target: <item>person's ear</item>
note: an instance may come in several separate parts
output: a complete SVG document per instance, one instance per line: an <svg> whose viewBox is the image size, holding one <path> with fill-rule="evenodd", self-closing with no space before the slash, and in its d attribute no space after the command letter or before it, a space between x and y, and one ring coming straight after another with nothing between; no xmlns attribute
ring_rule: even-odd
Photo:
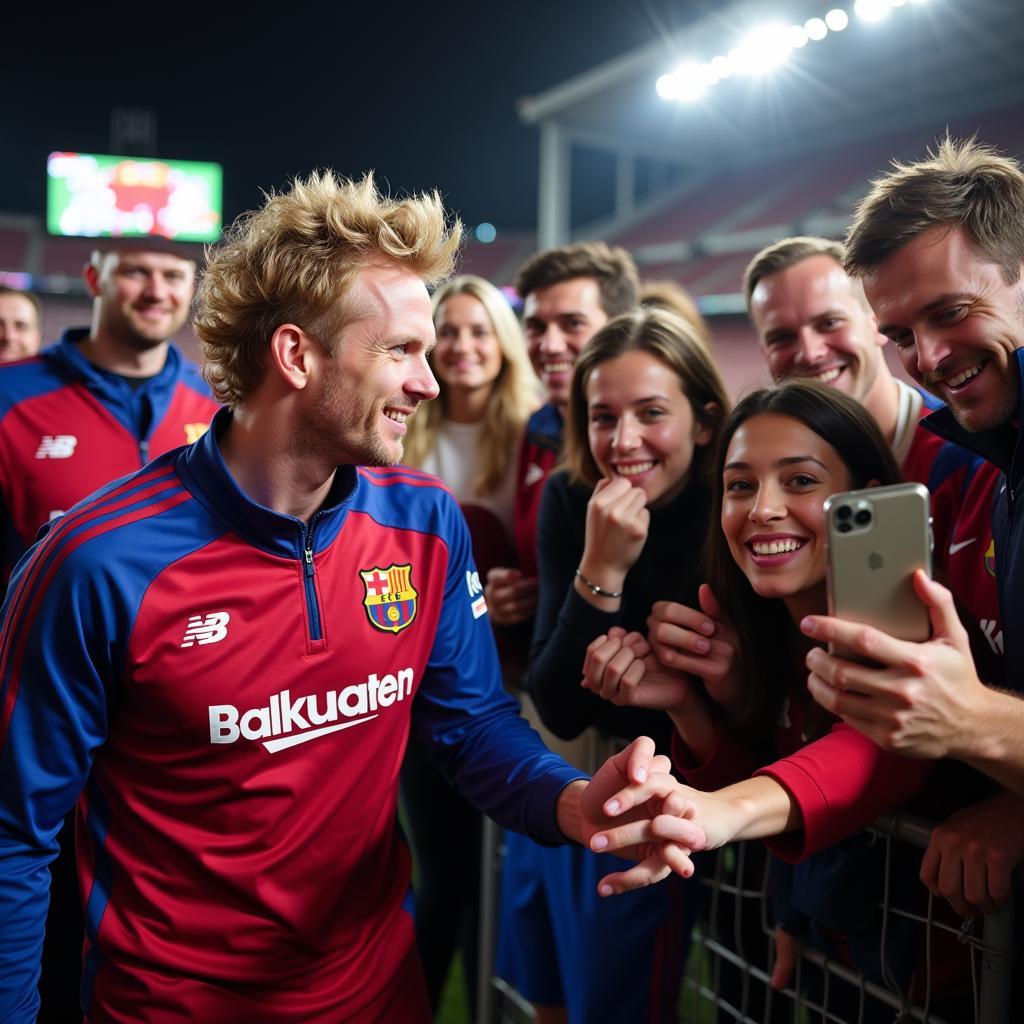
<svg viewBox="0 0 1024 1024"><path fill-rule="evenodd" d="M100 293L99 284L99 270L90 262L85 264L82 271L82 275L86 285L90 297L94 298L98 297Z"/></svg>
<svg viewBox="0 0 1024 1024"><path fill-rule="evenodd" d="M301 390L308 386L315 372L320 353L319 347L311 336L294 324L287 323L279 326L275 329L270 341L271 364L283 380L293 389Z"/></svg>
<svg viewBox="0 0 1024 1024"><path fill-rule="evenodd" d="M711 443L717 426L698 420L695 423L694 444L699 447ZM703 408L709 417L716 425L721 422L721 408L717 402L712 401L704 404Z"/></svg>

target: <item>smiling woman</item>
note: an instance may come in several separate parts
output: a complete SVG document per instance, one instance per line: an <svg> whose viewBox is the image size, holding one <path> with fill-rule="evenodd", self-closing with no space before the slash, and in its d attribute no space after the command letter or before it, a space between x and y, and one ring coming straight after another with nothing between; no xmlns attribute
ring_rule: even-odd
<svg viewBox="0 0 1024 1024"><path fill-rule="evenodd" d="M585 685L617 705L665 709L676 726L675 761L692 788L684 793L712 848L740 839L763 838L784 863L773 868L773 905L783 925L779 956L788 948L786 936L810 930L810 941L837 955L827 935L843 934L845 955L871 976L867 950L879 948L870 892L878 862L857 833L883 813L905 803L923 783L930 765L887 754L856 730L823 714L809 697L803 660L810 646L798 627L804 615L826 613L825 499L834 492L901 480L894 457L869 414L855 401L820 383L793 382L747 395L726 422L719 444L708 546L707 580L699 608L661 602L651 617L649 638L618 633L590 646ZM790 980L780 968L771 982L780 987Z"/></svg>
<svg viewBox="0 0 1024 1024"><path fill-rule="evenodd" d="M701 555L709 508L712 450L730 401L707 347L692 326L664 309L628 313L610 320L589 341L576 362L568 392L565 466L549 478L541 502L538 536L539 596L527 684L544 724L562 739L575 739L596 758L642 734L652 736L665 753L669 748L672 727L663 714L613 707L578 685L588 643L612 627L641 628L655 600L695 601L703 570ZM570 1020L675 1021L678 986L700 891L677 878L670 881L668 897L652 890L632 894L629 903L599 900L597 879L624 866L620 858L573 848L516 850L518 875L504 874L498 973L546 1013L565 1006ZM611 949L607 936L628 933L632 953ZM517 889L510 878L527 878Z"/></svg>
<svg viewBox="0 0 1024 1024"><path fill-rule="evenodd" d="M405 462L436 474L452 489L469 522L478 579L468 583L476 614L485 612L480 583L491 566L515 564L512 543L512 514L516 451L522 429L536 404L537 382L527 358L523 334L505 297L486 280L466 275L451 280L435 292L432 305L437 342L429 360L440 392L436 400L421 405L407 425ZM448 786L417 737L411 735L402 774L402 797L417 866L416 905L417 939L432 1005L436 1010L456 944L461 946L468 1002L474 1003L479 879L480 814Z"/></svg>

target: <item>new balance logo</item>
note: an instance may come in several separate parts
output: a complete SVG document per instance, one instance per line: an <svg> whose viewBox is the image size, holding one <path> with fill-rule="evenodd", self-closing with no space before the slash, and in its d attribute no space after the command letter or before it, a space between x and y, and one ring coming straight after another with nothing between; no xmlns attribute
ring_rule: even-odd
<svg viewBox="0 0 1024 1024"><path fill-rule="evenodd" d="M189 617L181 648L188 648L196 644L203 645L221 642L227 635L227 626L230 620L229 612L216 612L205 615L194 615Z"/></svg>
<svg viewBox="0 0 1024 1024"><path fill-rule="evenodd" d="M40 459L65 459L73 455L78 442L77 436L72 435L44 435L34 457Z"/></svg>
<svg viewBox="0 0 1024 1024"><path fill-rule="evenodd" d="M414 670L408 666L393 674L370 674L365 682L346 686L342 689L292 698L289 688L271 695L266 706L240 711L235 705L214 705L208 707L210 743L215 744L233 744L240 739L259 740L270 754L374 720L386 708L412 697L414 685Z"/></svg>

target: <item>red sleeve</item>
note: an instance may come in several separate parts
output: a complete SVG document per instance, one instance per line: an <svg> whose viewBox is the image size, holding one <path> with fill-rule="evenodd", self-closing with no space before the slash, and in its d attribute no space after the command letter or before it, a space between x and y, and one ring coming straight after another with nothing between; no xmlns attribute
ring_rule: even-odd
<svg viewBox="0 0 1024 1024"><path fill-rule="evenodd" d="M526 576L536 577L538 573L536 548L541 502L546 482L557 462L557 453L526 442L521 450L513 515L516 548L520 567Z"/></svg>
<svg viewBox="0 0 1024 1024"><path fill-rule="evenodd" d="M845 723L837 723L829 734L756 772L774 779L790 793L801 811L803 828L765 841L766 845L784 861L795 862L834 844L869 825L881 815L907 802L920 788L935 762L906 758L886 752L864 735Z"/></svg>
<svg viewBox="0 0 1024 1024"><path fill-rule="evenodd" d="M743 745L733 733L723 728L720 717L715 714L715 737L712 749L707 759L702 763L695 760L690 750L682 741L677 732L673 732L672 743L672 758L676 767L689 786L704 791L713 791L750 777L760 763L749 748Z"/></svg>

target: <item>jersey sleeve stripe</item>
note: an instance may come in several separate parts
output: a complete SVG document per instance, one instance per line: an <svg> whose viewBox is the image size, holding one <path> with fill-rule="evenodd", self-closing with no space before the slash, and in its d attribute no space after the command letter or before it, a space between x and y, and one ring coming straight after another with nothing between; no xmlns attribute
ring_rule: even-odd
<svg viewBox="0 0 1024 1024"><path fill-rule="evenodd" d="M414 474L406 472L392 472L386 476L378 475L367 467L359 467L358 472L377 486L386 487L394 485L401 485L432 488L451 494L451 490L439 478L426 474Z"/></svg>
<svg viewBox="0 0 1024 1024"><path fill-rule="evenodd" d="M151 505L133 509L113 519L105 521L75 534L55 552L43 577L35 588L27 608L20 607L17 614L9 614L8 619L13 624L0 649L0 740L0 752L3 751L20 684L21 668L32 623L44 593L63 561L75 550L89 540L104 533L147 517L158 515L192 499L191 493L179 485L175 493Z"/></svg>
<svg viewBox="0 0 1024 1024"><path fill-rule="evenodd" d="M0 652L6 647L8 632L19 618L20 611L27 594L31 593L43 565L68 535L82 525L93 521L100 515L117 512L133 502L144 500L156 492L178 484L178 479L172 468L133 476L122 485L61 517L34 551L8 603L7 614L0 633Z"/></svg>

